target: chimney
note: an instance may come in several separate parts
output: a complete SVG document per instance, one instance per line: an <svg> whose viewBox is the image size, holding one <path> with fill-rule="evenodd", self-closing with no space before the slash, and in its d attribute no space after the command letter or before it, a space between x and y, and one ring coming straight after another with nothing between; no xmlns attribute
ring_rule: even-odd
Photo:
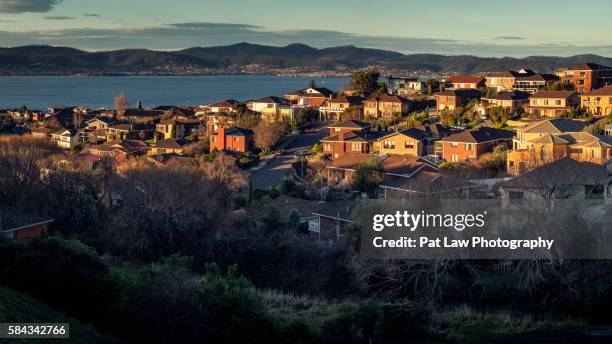
<svg viewBox="0 0 612 344"><path fill-rule="evenodd" d="M220 126L218 130L217 137L217 145L219 150L225 150L225 131L223 126Z"/></svg>

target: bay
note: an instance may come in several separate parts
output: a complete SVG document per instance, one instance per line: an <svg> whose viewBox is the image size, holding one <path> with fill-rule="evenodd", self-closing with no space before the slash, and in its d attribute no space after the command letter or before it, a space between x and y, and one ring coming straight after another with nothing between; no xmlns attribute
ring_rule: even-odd
<svg viewBox="0 0 612 344"><path fill-rule="evenodd" d="M310 80L315 80L318 87L325 87L335 91L349 82L349 78L322 78L254 75L220 75L218 76L11 76L0 76L0 109L9 109L24 105L31 109L45 110L49 107L72 106L83 106L91 108L107 107L112 108L112 98L121 92L126 93L133 107L139 99L145 108L163 105L201 105L225 99L233 99L243 101L269 96L282 96L288 92L307 87Z"/></svg>

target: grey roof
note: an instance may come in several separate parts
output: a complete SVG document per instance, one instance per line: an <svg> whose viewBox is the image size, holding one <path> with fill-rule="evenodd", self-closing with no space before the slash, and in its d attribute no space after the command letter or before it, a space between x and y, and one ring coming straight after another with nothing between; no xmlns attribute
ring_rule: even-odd
<svg viewBox="0 0 612 344"><path fill-rule="evenodd" d="M508 140L514 138L515 132L511 131L486 127L479 127L479 128L467 130L451 135L443 139L443 141L454 142L479 143L498 140Z"/></svg>
<svg viewBox="0 0 612 344"><path fill-rule="evenodd" d="M47 223L52 222L53 218L27 212L13 208L4 206L0 206L0 232L3 232L21 229L22 228L26 228L35 225Z"/></svg>
<svg viewBox="0 0 612 344"><path fill-rule="evenodd" d="M541 166L512 179L498 184L502 188L540 189L568 185L595 185L610 175L605 166L588 162L580 162L567 157Z"/></svg>

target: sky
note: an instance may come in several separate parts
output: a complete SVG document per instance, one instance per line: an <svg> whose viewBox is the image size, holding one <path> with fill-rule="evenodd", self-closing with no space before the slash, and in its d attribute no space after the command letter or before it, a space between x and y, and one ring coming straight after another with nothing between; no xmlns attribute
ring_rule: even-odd
<svg viewBox="0 0 612 344"><path fill-rule="evenodd" d="M33 44L68 46L92 51L131 48L146 48L156 50L175 50L197 46L215 46L245 42L279 46L295 43L304 43L318 48L345 45L391 50L409 54L417 53L460 54L500 57L507 56L520 57L534 55L566 56L584 54L612 55L612 21L609 16L612 11L612 0L583 0L579 2L566 0L377 0L373 1L351 0L283 0L171 0L0 0L0 47L9 47Z"/></svg>

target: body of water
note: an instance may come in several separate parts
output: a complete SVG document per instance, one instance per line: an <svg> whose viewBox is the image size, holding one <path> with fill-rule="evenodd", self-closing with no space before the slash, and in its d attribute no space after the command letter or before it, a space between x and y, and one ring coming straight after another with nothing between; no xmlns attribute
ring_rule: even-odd
<svg viewBox="0 0 612 344"><path fill-rule="evenodd" d="M135 77L91 76L0 76L0 108L12 108L23 105L31 109L44 110L49 107L58 106L85 106L91 108L105 107L112 108L113 97L122 92L128 96L132 106L140 99L144 107L153 107L161 105L201 105L224 99L233 99L243 101L271 95L282 96L288 92L307 87L312 78L319 87L325 87L335 91L350 81L346 78L324 78L240 75L223 75L221 76L157 76Z"/></svg>

